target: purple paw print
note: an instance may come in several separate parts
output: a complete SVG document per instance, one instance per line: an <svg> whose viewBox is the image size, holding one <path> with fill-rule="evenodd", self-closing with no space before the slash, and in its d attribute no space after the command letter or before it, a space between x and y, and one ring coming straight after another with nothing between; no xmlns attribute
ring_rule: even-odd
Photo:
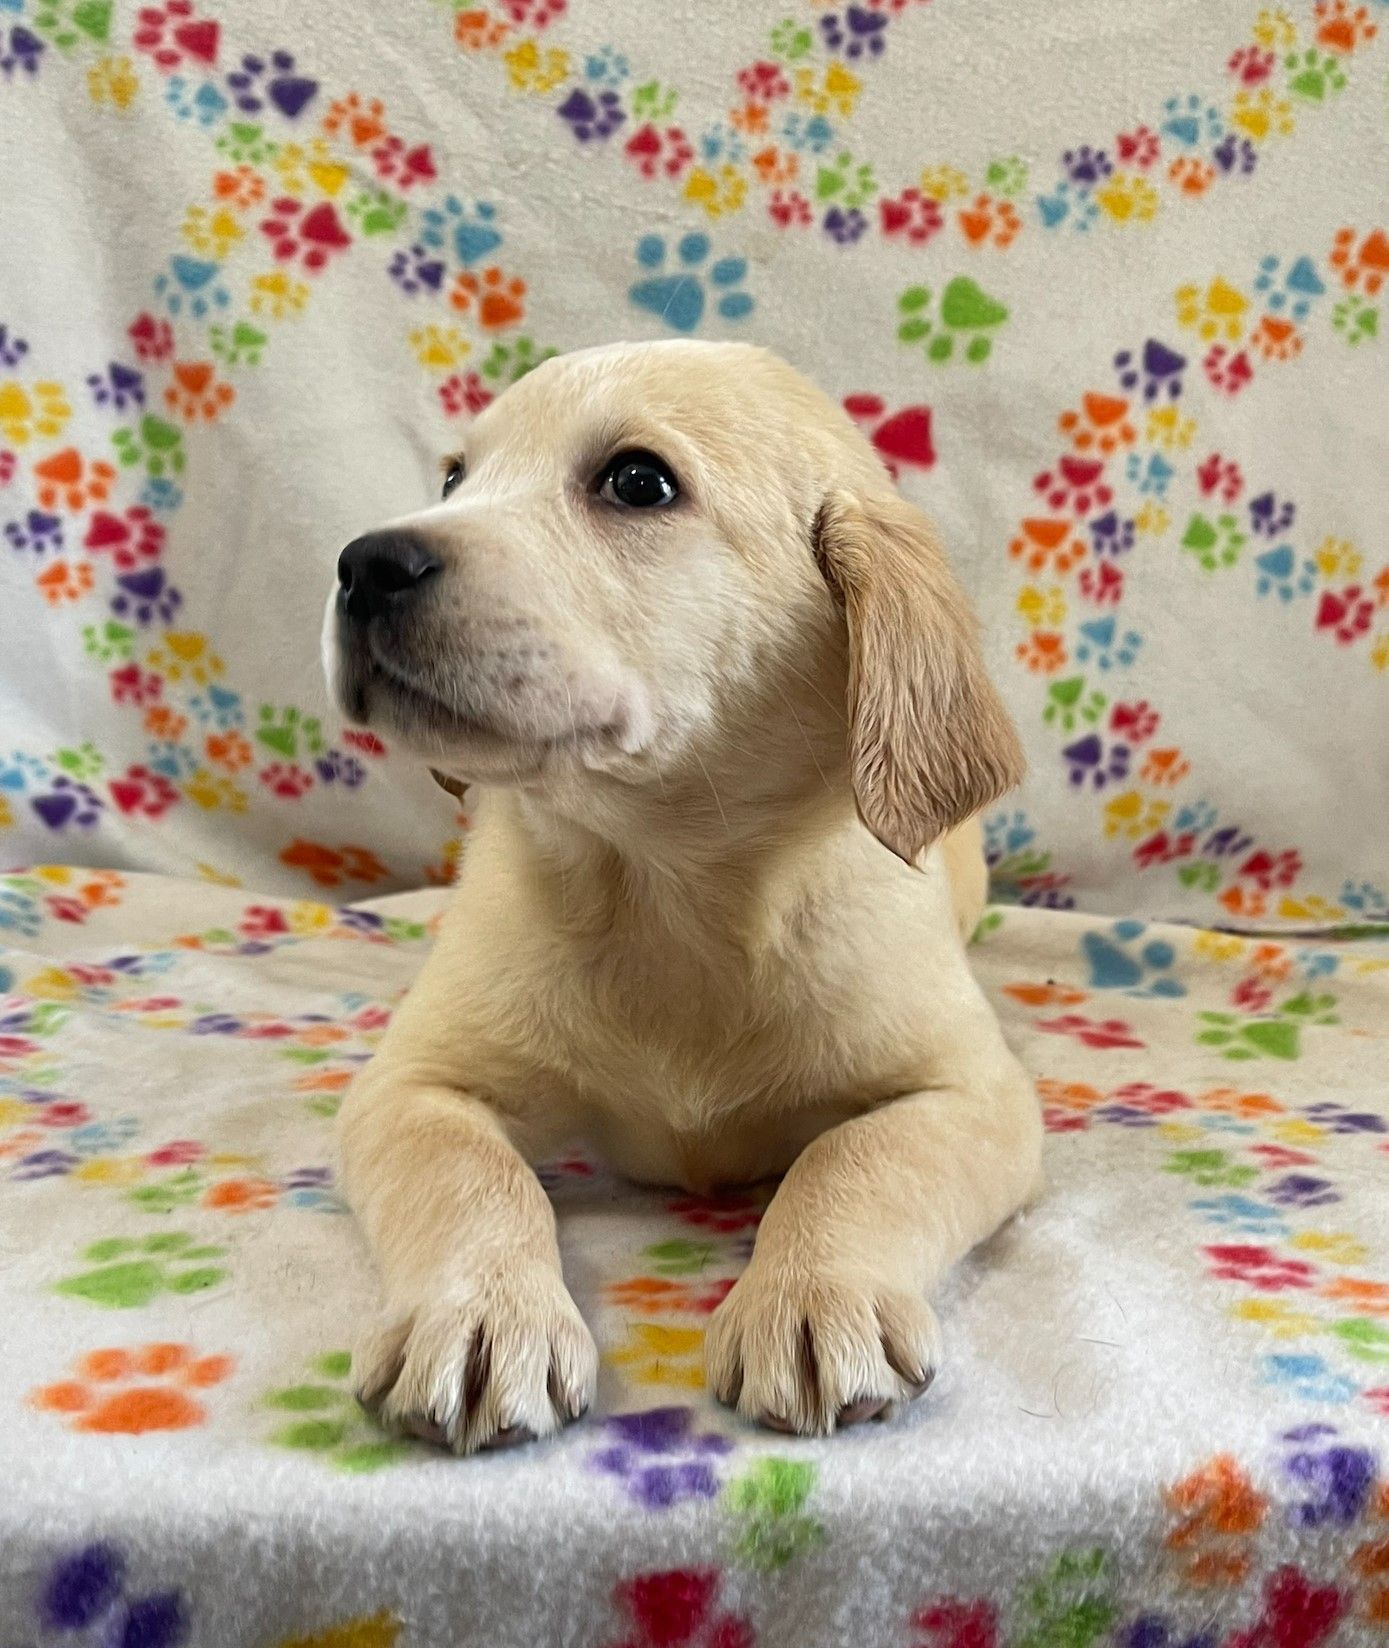
<svg viewBox="0 0 1389 1648"><path fill-rule="evenodd" d="M623 123L626 117L621 107L619 95L610 89L596 94L577 87L560 105L557 111L560 117L570 125L573 136L581 142L606 140Z"/></svg>
<svg viewBox="0 0 1389 1648"><path fill-rule="evenodd" d="M1065 151L1062 157L1063 165L1067 178L1078 187L1085 188L1091 187L1111 175L1114 167L1104 150L1082 145L1075 149Z"/></svg>
<svg viewBox="0 0 1389 1648"><path fill-rule="evenodd" d="M102 809L102 802L89 787L75 780L62 776L55 779L50 790L29 798L33 810L50 830L60 831L69 827L90 828L99 822Z"/></svg>
<svg viewBox="0 0 1389 1648"><path fill-rule="evenodd" d="M145 385L143 375L136 370L113 361L104 373L89 374L87 382L97 406L123 411L132 406L143 406L145 402Z"/></svg>
<svg viewBox="0 0 1389 1648"><path fill-rule="evenodd" d="M1089 522L1094 552L1098 555L1117 556L1130 550L1135 542L1135 525L1133 520L1120 517L1116 511L1111 510Z"/></svg>
<svg viewBox="0 0 1389 1648"><path fill-rule="evenodd" d="M1338 1202L1342 1199L1329 1182L1307 1174L1288 1174L1268 1187L1267 1194L1270 1199L1282 1206L1303 1207L1318 1207Z"/></svg>
<svg viewBox="0 0 1389 1648"><path fill-rule="evenodd" d="M866 217L860 210L851 208L847 210L833 206L826 214L823 223L823 228L835 242L841 245L852 244L864 234L868 226Z"/></svg>
<svg viewBox="0 0 1389 1648"><path fill-rule="evenodd" d="M226 83L238 111L249 116L260 113L267 102L288 119L296 119L318 93L317 83L295 73L295 58L286 51L276 51L267 59L257 55L242 56L240 67L226 75Z"/></svg>
<svg viewBox="0 0 1389 1648"><path fill-rule="evenodd" d="M405 294L413 296L425 289L436 293L443 283L445 268L443 261L417 242L406 251L397 252L390 262L388 273Z"/></svg>
<svg viewBox="0 0 1389 1648"><path fill-rule="evenodd" d="M879 57L885 49L887 18L883 13L851 4L843 14L830 13L820 18L820 27L826 48L855 62L865 56Z"/></svg>
<svg viewBox="0 0 1389 1648"><path fill-rule="evenodd" d="M48 1149L27 1155L17 1163L11 1177L18 1181L31 1181L63 1176L71 1172L78 1165L78 1158L69 1152L56 1149Z"/></svg>
<svg viewBox="0 0 1389 1648"><path fill-rule="evenodd" d="M1288 1479L1309 1491L1309 1498L1289 1507L1289 1518L1295 1527L1315 1527L1327 1525L1353 1526L1361 1518L1377 1482L1376 1456L1367 1449L1337 1442L1318 1448L1302 1446L1285 1458L1284 1469ZM1328 1442L1336 1433L1333 1427L1314 1423L1286 1432L1283 1440L1296 1444Z"/></svg>
<svg viewBox="0 0 1389 1648"><path fill-rule="evenodd" d="M340 783L350 789L357 788L366 778L366 769L357 759L335 749L331 749L314 762L316 773L323 783Z"/></svg>
<svg viewBox="0 0 1389 1648"><path fill-rule="evenodd" d="M1305 1113L1310 1119L1336 1133L1344 1134L1362 1132L1381 1134L1389 1130L1384 1119L1375 1113L1350 1111L1337 1104L1324 1102L1303 1107Z"/></svg>
<svg viewBox="0 0 1389 1648"><path fill-rule="evenodd" d="M352 908L345 908L340 911L340 918L343 925L358 931L371 934L378 933L383 929L384 919L373 912Z"/></svg>
<svg viewBox="0 0 1389 1648"><path fill-rule="evenodd" d="M190 1033L197 1035L237 1035L244 1028L243 1021L233 1015L222 1013L214 1013L200 1016L189 1024L188 1029Z"/></svg>
<svg viewBox="0 0 1389 1648"><path fill-rule="evenodd" d="M1252 499L1249 506L1251 526L1254 532L1270 538L1277 537L1290 528L1295 518L1296 511L1294 503L1285 499L1281 504L1272 492L1266 492Z"/></svg>
<svg viewBox="0 0 1389 1648"><path fill-rule="evenodd" d="M53 551L60 551L63 544L62 518L37 510L29 510L23 519L7 522L3 530L6 541L17 551L30 551L38 555Z"/></svg>
<svg viewBox="0 0 1389 1648"><path fill-rule="evenodd" d="M1075 904L1074 896L1066 891L1067 876L1041 875L1036 877L1030 877L1019 883L1019 902L1026 907L1056 910L1072 910Z"/></svg>
<svg viewBox="0 0 1389 1648"><path fill-rule="evenodd" d="M43 41L23 25L17 24L11 27L7 40L0 29L0 73L8 80L16 69L31 76L36 75L45 47Z"/></svg>
<svg viewBox="0 0 1389 1648"><path fill-rule="evenodd" d="M1097 790L1104 788L1108 783L1124 779L1129 771L1130 751L1126 744L1117 742L1106 748L1104 741L1096 734L1092 733L1064 748L1062 753L1068 765L1068 779L1073 786L1080 787L1087 785Z"/></svg>
<svg viewBox="0 0 1389 1648"><path fill-rule="evenodd" d="M190 1621L180 1592L174 1591L131 1597L125 1594L125 1561L115 1546L95 1543L59 1560L50 1571L36 1604L43 1631L70 1632L100 1628L100 1642L130 1648L176 1648L187 1640Z"/></svg>
<svg viewBox="0 0 1389 1648"><path fill-rule="evenodd" d="M592 1468L620 1479L631 1496L648 1510L665 1509L691 1498L716 1498L720 1485L713 1461L733 1447L728 1438L713 1432L692 1433L693 1409L673 1406L609 1417L602 1425L611 1443L590 1457Z"/></svg>
<svg viewBox="0 0 1389 1648"><path fill-rule="evenodd" d="M1237 139L1233 133L1226 136L1212 151L1212 158L1219 171L1227 175L1248 175L1254 171L1257 161L1257 151L1249 139Z"/></svg>
<svg viewBox="0 0 1389 1648"><path fill-rule="evenodd" d="M27 341L11 332L6 324L0 322L0 367L11 368L17 366L30 349Z"/></svg>
<svg viewBox="0 0 1389 1648"><path fill-rule="evenodd" d="M1242 854L1253 845L1253 838L1237 826L1226 826L1211 833L1202 846L1203 855L1226 857Z"/></svg>
<svg viewBox="0 0 1389 1648"><path fill-rule="evenodd" d="M1182 392L1182 375L1187 363L1186 358L1155 339L1147 339L1137 357L1132 351L1122 351L1114 357L1114 365L1121 386L1127 393L1141 388L1144 401L1150 402L1165 397L1171 400L1179 398Z"/></svg>
<svg viewBox="0 0 1389 1648"><path fill-rule="evenodd" d="M182 595L168 581L163 569L154 568L123 575L116 580L117 593L111 599L110 608L117 617L128 619L143 627L157 620L165 624L170 623L182 603Z"/></svg>

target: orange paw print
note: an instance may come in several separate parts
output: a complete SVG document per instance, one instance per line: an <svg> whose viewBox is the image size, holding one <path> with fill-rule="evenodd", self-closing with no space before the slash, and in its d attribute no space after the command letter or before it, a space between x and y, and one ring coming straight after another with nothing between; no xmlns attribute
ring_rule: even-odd
<svg viewBox="0 0 1389 1648"><path fill-rule="evenodd" d="M464 312L476 309L479 324L486 330L499 330L518 323L525 317L523 299L527 289L523 279L506 277L500 268L492 267L485 270L481 278L470 272L464 272L457 277L450 291L450 302L455 309Z"/></svg>
<svg viewBox="0 0 1389 1648"><path fill-rule="evenodd" d="M1352 6L1348 0L1318 0L1315 10L1318 43L1330 50L1344 54L1351 53L1374 38L1377 32L1377 25L1371 20L1367 5Z"/></svg>
<svg viewBox="0 0 1389 1648"><path fill-rule="evenodd" d="M1250 335L1250 346L1265 360L1287 360L1296 357L1302 350L1304 339L1294 323L1286 318L1265 314Z"/></svg>
<svg viewBox="0 0 1389 1648"><path fill-rule="evenodd" d="M49 605L55 607L78 601L90 592L93 586L93 574L90 566L84 563L73 565L62 560L54 563L36 578L36 585Z"/></svg>
<svg viewBox="0 0 1389 1648"><path fill-rule="evenodd" d="M35 466L36 489L39 507L46 510L62 507L74 512L81 511L91 503L102 502L108 497L116 476L115 467L102 460L87 461L73 448L67 448L45 459Z"/></svg>
<svg viewBox="0 0 1389 1648"><path fill-rule="evenodd" d="M1094 451L1107 456L1132 445L1136 439L1136 431L1127 416L1129 402L1125 399L1092 393L1083 395L1081 409L1064 411L1058 421L1061 432L1070 436L1073 447L1080 452Z"/></svg>
<svg viewBox="0 0 1389 1648"><path fill-rule="evenodd" d="M1010 557L1023 561L1029 572L1038 572L1050 567L1058 573L1066 573L1083 558L1086 552L1085 547L1071 532L1070 520L1051 518L1029 518L1022 521L1020 535L1009 542Z"/></svg>
<svg viewBox="0 0 1389 1648"><path fill-rule="evenodd" d="M1157 785L1174 785L1190 774L1190 763L1182 757L1179 749L1150 749L1139 774L1140 780Z"/></svg>
<svg viewBox="0 0 1389 1648"><path fill-rule="evenodd" d="M732 111L730 115L730 124L737 130L747 136L763 136L769 131L769 117L766 105L755 101L750 101Z"/></svg>
<svg viewBox="0 0 1389 1648"><path fill-rule="evenodd" d="M484 9L469 9L457 13L455 20L455 41L465 50L477 52L496 49L507 37L510 31L509 25L493 17Z"/></svg>
<svg viewBox="0 0 1389 1648"><path fill-rule="evenodd" d="M383 103L378 99L365 100L353 91L333 103L323 121L323 131L327 136L347 135L355 148L369 148L381 140L387 133Z"/></svg>
<svg viewBox="0 0 1389 1648"><path fill-rule="evenodd" d="M975 247L990 244L1000 249L1007 248L1021 230L1021 221L1015 209L1009 202L996 200L985 192L977 196L971 204L958 213L958 223L968 242Z"/></svg>
<svg viewBox="0 0 1389 1648"><path fill-rule="evenodd" d="M760 181L769 186L781 186L794 181L799 171L799 158L794 152L783 152L773 144L758 151L752 158L752 165Z"/></svg>
<svg viewBox="0 0 1389 1648"><path fill-rule="evenodd" d="M368 849L353 845L345 845L339 849L297 838L277 856L289 868L303 870L317 885L332 888L349 881L358 881L371 884L386 878L389 872L376 855Z"/></svg>
<svg viewBox="0 0 1389 1648"><path fill-rule="evenodd" d="M1232 1457L1221 1454L1164 1492L1164 1499L1178 1520L1164 1543L1170 1551L1177 1552L1184 1577L1194 1585L1231 1585L1239 1583L1249 1571L1251 1536L1259 1530L1267 1514L1267 1503Z"/></svg>
<svg viewBox="0 0 1389 1648"><path fill-rule="evenodd" d="M238 772L249 766L254 758L253 750L248 740L239 733L231 732L223 734L210 734L206 740L205 749L208 760L230 772Z"/></svg>
<svg viewBox="0 0 1389 1648"><path fill-rule="evenodd" d="M187 719L166 705L155 705L146 710L142 718L142 726L152 737L177 742L181 741L188 725Z"/></svg>
<svg viewBox="0 0 1389 1648"><path fill-rule="evenodd" d="M1361 241L1353 228L1345 227L1336 234L1331 256L1331 264L1340 270L1343 283L1348 289L1361 291L1368 297L1375 297L1381 289L1389 272L1389 237L1383 228L1373 229Z"/></svg>
<svg viewBox="0 0 1389 1648"><path fill-rule="evenodd" d="M1042 675L1050 675L1065 667L1068 661L1068 655L1063 636L1059 632L1039 632L1032 633L1016 649L1017 657L1030 672Z"/></svg>
<svg viewBox="0 0 1389 1648"><path fill-rule="evenodd" d="M76 1377L36 1389L29 1397L33 1407L67 1416L72 1429L83 1432L132 1435L194 1427L207 1421L207 1412L189 1392L210 1388L224 1381L233 1370L233 1359L226 1356L198 1356L187 1344L153 1343L133 1348L98 1348L79 1358L75 1365Z"/></svg>
<svg viewBox="0 0 1389 1648"><path fill-rule="evenodd" d="M266 184L262 175L249 165L243 164L229 170L219 171L213 178L213 192L216 200L237 210L246 210L259 204L266 194Z"/></svg>
<svg viewBox="0 0 1389 1648"><path fill-rule="evenodd" d="M165 389L165 404L187 422L213 421L235 400L235 391L230 384L217 380L213 366L208 362L175 362L172 367L173 381Z"/></svg>
<svg viewBox="0 0 1389 1648"><path fill-rule="evenodd" d="M203 1197L202 1205L208 1208L233 1213L263 1211L274 1206L279 1194L278 1188L273 1182L260 1178L227 1179L212 1186Z"/></svg>
<svg viewBox="0 0 1389 1648"><path fill-rule="evenodd" d="M1186 195L1194 197L1204 194L1214 181L1216 174L1214 166L1196 156L1183 156L1173 161L1168 173L1170 181Z"/></svg>

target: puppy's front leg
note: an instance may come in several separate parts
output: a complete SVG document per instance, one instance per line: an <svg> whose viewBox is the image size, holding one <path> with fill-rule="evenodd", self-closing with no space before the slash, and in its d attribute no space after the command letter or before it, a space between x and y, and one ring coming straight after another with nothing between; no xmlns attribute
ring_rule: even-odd
<svg viewBox="0 0 1389 1648"><path fill-rule="evenodd" d="M1039 1180L1041 1126L1036 1094L1021 1068L1007 1056L992 1059L984 1081L909 1094L820 1135L794 1163L765 1214L748 1268L711 1320L706 1343L709 1383L717 1397L750 1418L780 1430L817 1435L885 1412L894 1401L922 1394L937 1370L941 1347L939 1327L926 1295L954 1262L1026 1202Z"/></svg>
<svg viewBox="0 0 1389 1648"><path fill-rule="evenodd" d="M389 1426L466 1453L547 1435L580 1415L592 1401L597 1371L596 1347L562 1281L553 1209L512 1138L528 1141L524 1127L466 1093L420 1080L382 1052L353 1085L340 1120L345 1188L379 1262L387 1307L380 1324L368 1331L353 1356L357 1397Z"/></svg>

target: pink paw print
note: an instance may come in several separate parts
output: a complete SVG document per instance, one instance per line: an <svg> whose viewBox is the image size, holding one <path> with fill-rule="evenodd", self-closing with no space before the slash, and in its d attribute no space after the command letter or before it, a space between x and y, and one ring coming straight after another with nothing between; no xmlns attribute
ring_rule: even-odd
<svg viewBox="0 0 1389 1648"><path fill-rule="evenodd" d="M1234 52L1228 61L1227 68L1243 87L1253 87L1263 83L1271 76L1277 60L1274 52L1251 44L1240 48Z"/></svg>
<svg viewBox="0 0 1389 1648"><path fill-rule="evenodd" d="M121 516L101 510L92 515L83 545L94 554L109 554L117 568L123 572L134 571L139 565L158 559L164 544L166 532L147 507L137 505L127 509Z"/></svg>
<svg viewBox="0 0 1389 1648"><path fill-rule="evenodd" d="M125 774L112 780L109 785L110 796L119 810L127 816L136 815L152 819L158 819L180 800L179 791L168 778L142 765L130 767Z"/></svg>
<svg viewBox="0 0 1389 1648"><path fill-rule="evenodd" d="M1339 591L1327 591L1322 594L1316 616L1316 629L1330 630L1341 644L1350 644L1369 632L1376 606L1375 597L1357 584L1352 584Z"/></svg>
<svg viewBox="0 0 1389 1648"><path fill-rule="evenodd" d="M1093 561L1082 569L1079 579L1080 590L1086 599L1098 605L1116 605L1123 599L1124 577L1121 568L1109 559L1096 562Z"/></svg>
<svg viewBox="0 0 1389 1648"><path fill-rule="evenodd" d="M281 197L273 203L270 216L263 220L260 227L271 243L273 254L278 261L299 260L307 271L316 273L326 265L332 255L345 249L351 242L334 207L326 201L306 209L304 203L290 197Z"/></svg>
<svg viewBox="0 0 1389 1648"><path fill-rule="evenodd" d="M1219 453L1212 453L1197 469L1197 478L1202 495L1208 497L1214 496L1227 503L1232 503L1238 499L1244 484L1242 473L1237 463L1233 460L1223 458Z"/></svg>
<svg viewBox="0 0 1389 1648"><path fill-rule="evenodd" d="M519 27L542 30L565 12L567 0L503 0L502 9L513 24Z"/></svg>
<svg viewBox="0 0 1389 1648"><path fill-rule="evenodd" d="M378 177L402 191L437 179L437 169L430 150L426 144L409 149L401 138L393 135L387 137L371 151L372 162Z"/></svg>
<svg viewBox="0 0 1389 1648"><path fill-rule="evenodd" d="M885 237L901 239L912 245L925 244L944 227L944 214L938 201L915 188L909 188L898 196L883 199L879 206L881 230Z"/></svg>
<svg viewBox="0 0 1389 1648"><path fill-rule="evenodd" d="M1104 464L1101 460L1068 454L1061 457L1054 468L1034 478L1034 489L1043 496L1049 508L1071 510L1077 517L1086 517L1095 510L1107 507L1113 498L1113 491L1104 481Z"/></svg>
<svg viewBox="0 0 1389 1648"><path fill-rule="evenodd" d="M1144 124L1131 132L1119 134L1116 141L1117 156L1122 163L1146 170L1156 163L1160 154L1160 139L1157 133Z"/></svg>
<svg viewBox="0 0 1389 1648"><path fill-rule="evenodd" d="M809 202L796 190L775 190L767 207L771 218L778 227L808 227L813 220Z"/></svg>
<svg viewBox="0 0 1389 1648"><path fill-rule="evenodd" d="M627 142L624 151L643 178L653 179L660 175L675 179L681 176L694 159L694 149L683 130L675 125L662 129L648 122L639 128Z"/></svg>
<svg viewBox="0 0 1389 1648"><path fill-rule="evenodd" d="M300 799L313 785L313 776L304 769L292 763L275 762L263 769L259 775L261 783L279 799Z"/></svg>
<svg viewBox="0 0 1389 1648"><path fill-rule="evenodd" d="M196 17L190 0L164 0L163 5L144 7L137 14L133 43L136 49L149 55L157 67L166 73L186 63L192 63L204 68L215 66L219 50L220 27L217 21Z"/></svg>
<svg viewBox="0 0 1389 1648"><path fill-rule="evenodd" d="M448 416L457 416L466 413L470 416L475 416L492 402L494 395L484 384L476 371L471 371L465 375L453 374L440 387L439 393L442 406Z"/></svg>
<svg viewBox="0 0 1389 1648"><path fill-rule="evenodd" d="M138 358L146 362L166 360L172 354L174 342L172 329L168 321L157 318L146 312L140 314L127 331Z"/></svg>
<svg viewBox="0 0 1389 1648"><path fill-rule="evenodd" d="M1141 744L1156 733L1160 722L1160 715L1145 700L1132 703L1116 703L1111 712L1109 729L1132 745Z"/></svg>
<svg viewBox="0 0 1389 1648"><path fill-rule="evenodd" d="M1252 381L1253 369L1245 350L1233 351L1220 343L1210 349L1203 360L1203 369L1214 387L1232 396L1238 393Z"/></svg>
<svg viewBox="0 0 1389 1648"><path fill-rule="evenodd" d="M17 459L15 454L7 449L0 449L0 486L5 486L10 482L17 468Z"/></svg>

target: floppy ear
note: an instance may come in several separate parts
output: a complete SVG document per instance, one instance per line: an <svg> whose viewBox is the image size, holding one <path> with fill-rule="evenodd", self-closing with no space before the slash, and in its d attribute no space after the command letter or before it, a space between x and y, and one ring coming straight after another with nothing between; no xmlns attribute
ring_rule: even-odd
<svg viewBox="0 0 1389 1648"><path fill-rule="evenodd" d="M1015 729L985 670L972 612L926 517L887 489L864 500L840 490L827 496L816 522L816 555L825 577L842 602L847 618L849 649L849 750L852 781L862 822L883 844L909 864L932 841L1000 796L1020 780L1025 765Z"/></svg>

